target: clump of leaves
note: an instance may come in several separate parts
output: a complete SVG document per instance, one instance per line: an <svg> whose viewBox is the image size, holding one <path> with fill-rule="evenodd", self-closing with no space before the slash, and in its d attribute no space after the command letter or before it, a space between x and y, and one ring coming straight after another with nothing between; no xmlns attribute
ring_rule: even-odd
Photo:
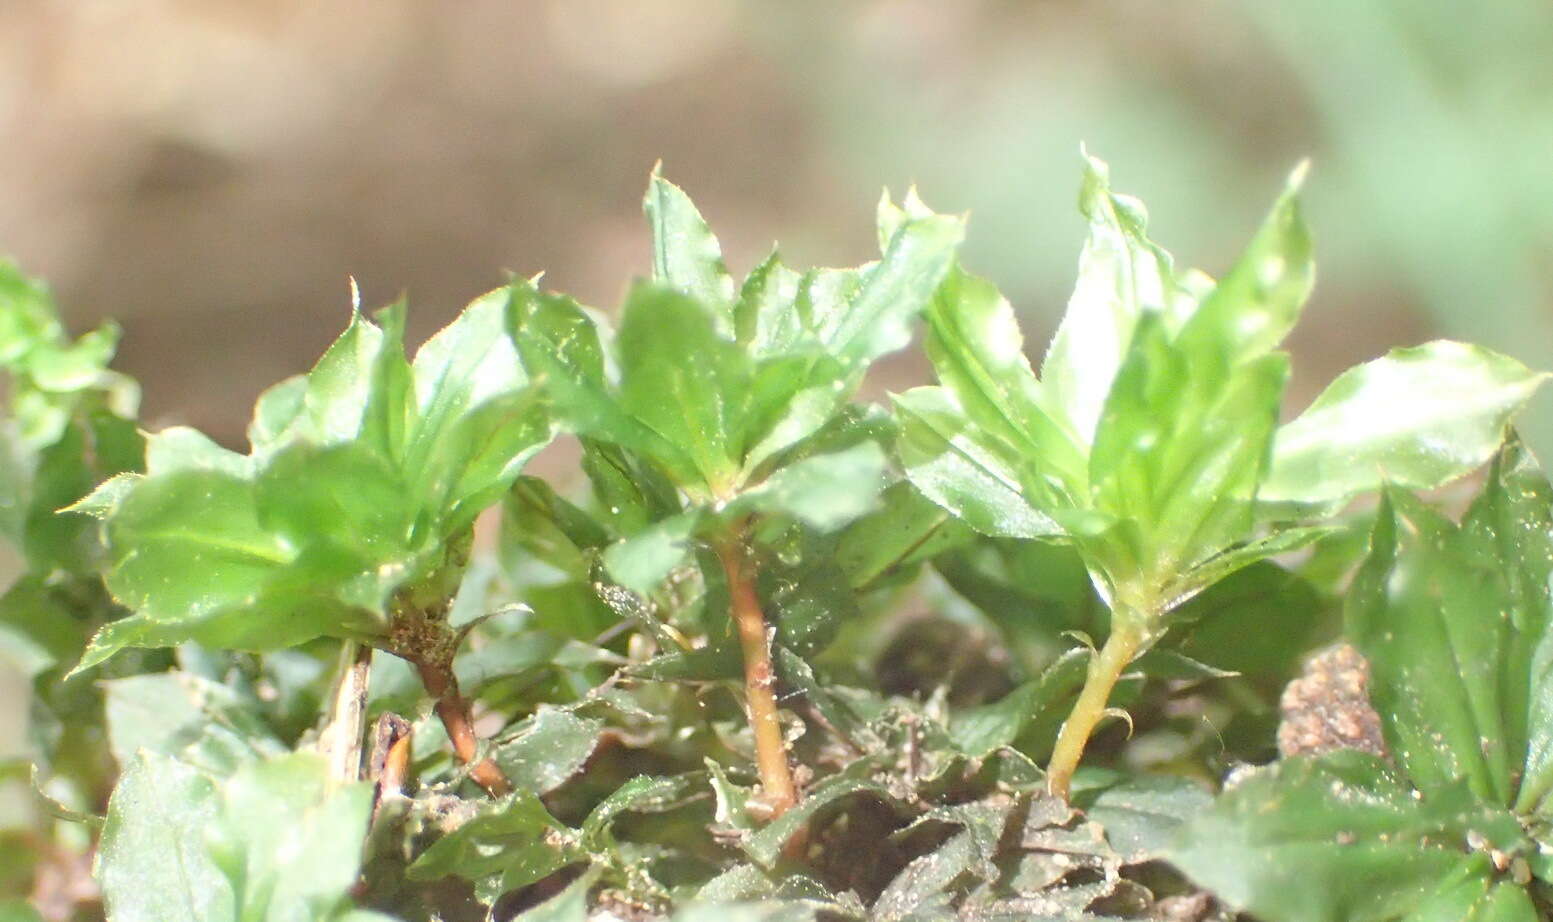
<svg viewBox="0 0 1553 922"><path fill-rule="evenodd" d="M135 422L139 393L136 383L108 367L118 341L118 329L110 324L74 339L68 336L47 288L0 259L0 369L4 369L4 414L0 418L0 533L12 554L3 570L7 588L0 598L0 656L32 689L31 699L18 702L18 714L27 716L26 757L0 757L0 784L11 778L25 785L31 769L50 777L48 795L61 812L88 810L112 784L112 770L101 763L101 699L84 683L60 682L95 629L122 614L102 587L99 570L106 555L90 520L55 514L105 478L140 467L144 446ZM0 892L12 874L32 877L34 863L47 868L50 853L67 863L88 841L72 823L0 823L0 849L11 869L0 873ZM6 753L15 755L17 740L7 740ZM125 666L155 669L155 662Z"/></svg>
<svg viewBox="0 0 1553 922"><path fill-rule="evenodd" d="M63 573L90 573L98 560L93 531L79 518L56 516L55 510L74 501L106 477L138 467L142 441L134 426L140 393L134 381L108 368L121 333L111 322L72 341L67 335L47 289L22 275L12 264L0 261L0 367L9 373L8 412L0 432L3 437L4 490L0 528L27 556L31 571L49 580Z"/></svg>
<svg viewBox="0 0 1553 922"><path fill-rule="evenodd" d="M0 867L0 919L93 915L91 885L64 883L89 860L110 922L193 920L855 920L1228 918L1241 907L1268 919L1538 918L1546 903L1550 716L1543 711L1553 491L1506 427L1543 379L1505 356L1449 342L1401 350L1341 375L1304 415L1278 425L1289 360L1278 348L1308 296L1314 274L1294 176L1245 253L1220 281L1180 269L1147 235L1143 206L1110 190L1105 164L1088 157L1080 204L1091 225L1076 293L1037 377L1007 301L956 261L965 222L931 212L914 194L879 204L879 260L854 269L789 270L775 252L736 284L707 223L684 193L655 173L646 197L653 277L631 285L616 322L523 278L476 300L408 360L402 303L352 321L316 365L259 397L243 454L183 427L143 435L134 427L133 384L110 370L112 328L71 341L41 286L0 265L0 363L10 372L0 522L27 569L0 602L0 648L34 679L34 777L52 819L0 832L33 857L17 870ZM1278 693L1302 655L1332 638L1324 614L1345 605L1347 639L1366 656L1388 756L1348 751L1292 757L1211 793L1226 765L1272 758ZM919 315L939 384L896 395L892 412L853 401L870 364L909 343ZM1411 496L1473 470L1498 452L1485 489L1459 526ZM578 437L582 477L559 485L519 471L559 431ZM1341 514L1351 497L1380 489L1377 513ZM475 522L499 511L499 541L477 537ZM1096 728L1124 707L1131 735ZM3 897L29 891L35 911ZM0 782L27 768L0 762Z"/></svg>
<svg viewBox="0 0 1553 922"><path fill-rule="evenodd" d="M1385 491L1367 557L1348 598L1345 632L1372 665L1373 692L1391 760L1351 749L1294 758L1244 777L1212 809L1194 820L1170 859L1226 900L1270 920L1541 919L1533 893L1550 880L1548 794L1553 791L1547 661L1553 556L1553 487L1523 448L1511 441L1496 458L1484 489L1458 525L1396 488Z"/></svg>
<svg viewBox="0 0 1553 922"><path fill-rule="evenodd" d="M1052 792L1064 795L1088 738L1105 714L1111 689L1128 665L1160 639L1183 602L1238 569L1321 538L1322 526L1291 526L1329 513L1355 495L1382 485L1430 489L1475 469L1496 450L1508 420L1543 380L1514 360L1480 348L1442 341L1395 353L1342 374L1297 420L1277 425L1290 361L1277 347L1298 319L1314 279L1311 244L1298 204L1302 166L1243 255L1221 281L1176 269L1171 256L1146 237L1146 211L1137 200L1111 192L1105 163L1090 157L1079 203L1091 226L1075 292L1037 378L1024 355L1013 311L992 285L957 269L942 287L929 314L928 350L942 386L911 390L894 400L903 427L900 454L913 485L978 530L992 536L1071 542L1111 612L1108 639L1092 660L1083 693L1062 728L1048 772Z"/></svg>
<svg viewBox="0 0 1553 922"><path fill-rule="evenodd" d="M70 509L102 518L110 556L105 585L132 614L99 631L76 669L92 667L126 646L168 646L192 641L217 649L268 651L326 636L383 648L415 662L461 758L474 759L476 744L452 668L458 640L445 615L464 571L475 517L510 488L525 460L551 439L551 428L504 328L514 289L504 288L478 300L407 362L402 341L404 304L380 311L377 324L355 310L350 326L309 373L277 384L259 399L249 428L250 452L244 455L223 448L195 430L178 426L147 437L145 474L120 474ZM507 786L490 762L479 762L476 777L493 791ZM359 746L345 745L344 761L359 760Z"/></svg>
<svg viewBox="0 0 1553 922"><path fill-rule="evenodd" d="M743 661L744 685L766 806L777 816L797 803L777 707L767 604L760 597L762 537L791 519L818 531L830 531L869 511L884 483L885 457L876 434L880 422L850 411L847 402L873 360L908 343L911 321L931 299L964 233L961 221L924 212L904 220L884 208L880 262L857 269L793 272L773 253L737 287L724 267L718 242L684 192L654 174L644 206L653 231L653 280L633 287L622 310L618 337L570 299L525 288L513 315L512 336L530 369L543 376L557 414L574 433L619 450L617 463L673 486L653 491L667 499L647 516L624 521L610 502L625 537L603 552L612 579L638 593L652 594L695 544L705 545L717 559Z"/></svg>

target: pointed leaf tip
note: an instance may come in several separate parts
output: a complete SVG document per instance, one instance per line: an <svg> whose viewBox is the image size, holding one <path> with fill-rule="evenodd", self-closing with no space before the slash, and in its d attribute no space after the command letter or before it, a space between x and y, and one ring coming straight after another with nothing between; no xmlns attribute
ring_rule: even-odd
<svg viewBox="0 0 1553 922"><path fill-rule="evenodd" d="M1306 157L1300 160L1291 171L1286 183L1286 190L1290 193L1297 193L1302 189L1310 171L1312 162L1310 158Z"/></svg>

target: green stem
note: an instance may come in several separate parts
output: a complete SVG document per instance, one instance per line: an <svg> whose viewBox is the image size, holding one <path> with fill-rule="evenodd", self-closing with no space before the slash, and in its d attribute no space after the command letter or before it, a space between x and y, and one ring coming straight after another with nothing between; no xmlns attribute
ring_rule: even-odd
<svg viewBox="0 0 1553 922"><path fill-rule="evenodd" d="M1095 728L1105 715L1110 694L1125 669L1139 653L1145 638L1141 620L1133 612L1127 612L1133 617L1118 617L1125 611L1119 607L1113 610L1111 634L1103 647L1090 660L1085 684L1068 717L1060 729L1047 772L1047 789L1051 795L1067 800L1070 792L1071 781L1089 739Z"/></svg>

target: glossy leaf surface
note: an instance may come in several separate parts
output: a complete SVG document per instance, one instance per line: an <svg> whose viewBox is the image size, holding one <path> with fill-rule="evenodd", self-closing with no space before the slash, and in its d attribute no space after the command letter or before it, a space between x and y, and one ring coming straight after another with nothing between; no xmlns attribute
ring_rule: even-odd
<svg viewBox="0 0 1553 922"><path fill-rule="evenodd" d="M1541 471L1517 443L1510 443L1496 459L1488 483L1459 527L1403 493L1389 491L1371 538L1371 552L1349 595L1347 631L1373 665L1373 695L1390 743L1414 782L1426 791L1464 778L1484 801L1529 808L1541 802L1550 784L1547 767L1546 668L1540 663L1550 624L1548 577L1553 546L1553 493Z"/></svg>
<svg viewBox="0 0 1553 922"><path fill-rule="evenodd" d="M228 780L217 780L178 760L144 750L128 766L110 802L96 872L103 885L109 918L116 922L167 920L286 922L301 919L330 919L350 911L346 892L356 878L370 805L370 790L360 785L326 791L323 760L313 755L294 755L246 764Z"/></svg>
<svg viewBox="0 0 1553 922"><path fill-rule="evenodd" d="M111 481L82 506L103 518L113 561L107 585L134 616L108 627L81 664L91 666L124 645L163 645L193 638L216 648L273 649L321 636L369 636L382 630L389 599L401 588L459 567L460 545L475 516L511 486L523 462L549 438L549 427L506 333L509 296L506 288L477 300L408 362L402 348L403 306L387 309L377 324L358 314L307 376L266 393L255 412L252 455L228 452L192 430L172 428L150 438L145 476Z"/></svg>
<svg viewBox="0 0 1553 922"><path fill-rule="evenodd" d="M1481 805L1460 785L1420 796L1373 756L1345 749L1317 759L1302 756L1256 774L1225 793L1213 807L1190 822L1169 860L1231 905L1275 922L1307 922L1407 920L1486 917L1530 921L1537 917L1520 887L1495 877L1487 852L1468 853L1460 846L1469 840L1513 854L1528 848L1517 822L1508 814Z"/></svg>
<svg viewBox="0 0 1553 922"><path fill-rule="evenodd" d="M1269 503L1321 504L1339 502L1385 483L1408 489L1432 489L1487 462L1503 440L1508 421L1527 401L1545 378L1510 358L1480 347L1442 341L1399 351L1349 370L1334 381L1303 414L1278 430L1272 466L1261 497Z"/></svg>

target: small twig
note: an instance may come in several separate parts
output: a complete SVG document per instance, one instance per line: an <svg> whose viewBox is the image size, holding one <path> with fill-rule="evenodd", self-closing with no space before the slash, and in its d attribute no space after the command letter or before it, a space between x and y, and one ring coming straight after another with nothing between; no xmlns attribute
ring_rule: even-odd
<svg viewBox="0 0 1553 922"><path fill-rule="evenodd" d="M827 718L816 704L806 695L799 691L795 691L783 697L783 701L796 697L801 701L804 718L809 722L816 724L851 753L855 757L861 757L867 754L867 750Z"/></svg>
<svg viewBox="0 0 1553 922"><path fill-rule="evenodd" d="M374 743L369 760L368 777L375 782L373 812L375 816L383 801L402 798L409 772L413 729L411 724L398 714L384 712L377 720L374 733Z"/></svg>
<svg viewBox="0 0 1553 922"><path fill-rule="evenodd" d="M328 777L330 784L336 786L360 780L362 773L363 740L366 704L373 648L357 641L349 640L342 645L338 676L335 683L327 722L320 734L319 745L328 762Z"/></svg>

